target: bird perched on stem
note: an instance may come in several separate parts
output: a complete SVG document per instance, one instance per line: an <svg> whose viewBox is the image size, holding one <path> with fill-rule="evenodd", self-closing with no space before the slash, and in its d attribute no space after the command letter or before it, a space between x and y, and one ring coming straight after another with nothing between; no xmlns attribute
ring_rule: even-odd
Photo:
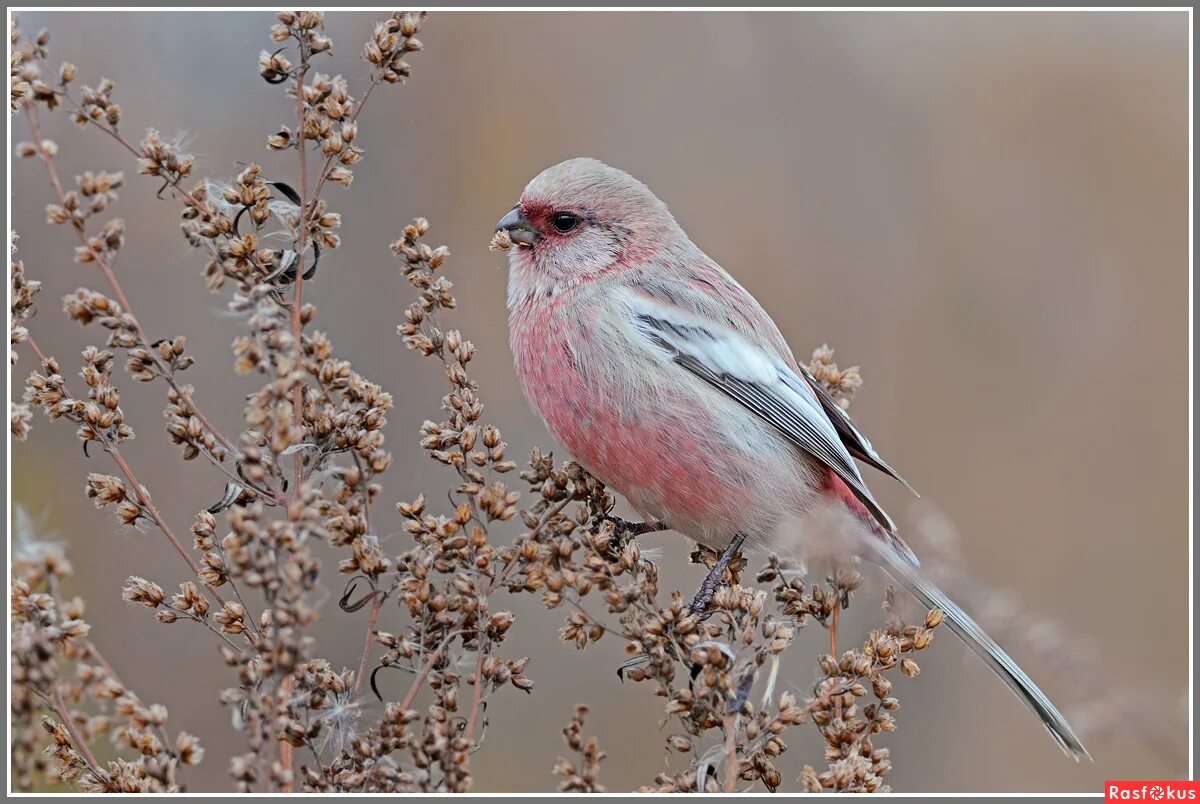
<svg viewBox="0 0 1200 804"><path fill-rule="evenodd" d="M1017 663L921 571L919 562L865 484L855 459L900 480L834 399L799 365L772 319L743 287L691 241L664 205L642 182L595 159L579 158L553 166L534 178L496 228L509 253L508 303L511 345L524 394L551 431L591 473L622 494L645 521L630 530L674 529L723 555L690 604L699 615L706 609L730 559L744 545L795 555L861 556L877 564L929 608L943 611L948 625L1040 719L1061 748L1076 759L1089 755L1062 715Z"/></svg>

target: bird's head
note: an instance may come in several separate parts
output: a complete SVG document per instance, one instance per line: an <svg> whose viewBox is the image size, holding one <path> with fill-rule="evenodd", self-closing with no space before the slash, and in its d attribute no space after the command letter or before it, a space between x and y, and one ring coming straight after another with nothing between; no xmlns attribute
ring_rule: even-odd
<svg viewBox="0 0 1200 804"><path fill-rule="evenodd" d="M511 270L530 282L573 284L641 263L682 234L667 208L643 183L622 171L590 158L576 158L554 165L536 176L526 187L519 202L500 220L495 232L507 234Z"/></svg>

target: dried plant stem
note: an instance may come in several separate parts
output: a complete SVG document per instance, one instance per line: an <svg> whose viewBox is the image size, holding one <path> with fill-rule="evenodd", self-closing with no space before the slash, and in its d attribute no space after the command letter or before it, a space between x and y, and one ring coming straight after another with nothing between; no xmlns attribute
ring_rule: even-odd
<svg viewBox="0 0 1200 804"><path fill-rule="evenodd" d="M830 647L831 655L837 662L838 654L838 640L839 618L841 608L840 601L836 601L831 614L830 630Z"/></svg>
<svg viewBox="0 0 1200 804"><path fill-rule="evenodd" d="M114 140L137 159L147 158L145 152L139 147L132 144L115 129L107 126L87 115L82 115L87 122ZM167 185L180 199L187 206L199 210L203 210L203 202L187 190L180 186L176 180ZM67 93L63 92L62 97L67 98L76 110L82 112L81 106Z"/></svg>
<svg viewBox="0 0 1200 804"><path fill-rule="evenodd" d="M298 180L300 197L295 270L295 287L292 305L292 329L295 359L293 371L300 372L304 355L302 310L303 306L304 254L308 236L308 221L307 150L304 131L306 116L304 85L309 63L309 50L302 41L299 47L301 62L295 77L295 88L298 125L297 149L299 153L299 175ZM293 771L293 746L286 740L280 740L280 764L285 777L280 792L293 793L292 777ZM299 450L294 457L294 478L291 511L298 513L303 483L303 456ZM304 381L298 381L293 392L294 427L302 427L304 407ZM288 675L282 679L280 689L285 699L292 694L292 677Z"/></svg>
<svg viewBox="0 0 1200 804"><path fill-rule="evenodd" d="M90 658L94 660L103 668L107 675L125 689L130 689L129 685L125 683L112 665L91 640L84 640L83 642ZM46 580L49 591L54 600L57 607L61 610L63 606L62 596L59 581L54 575L49 575ZM40 355L40 350L36 350Z"/></svg>
<svg viewBox="0 0 1200 804"><path fill-rule="evenodd" d="M602 619L595 616L582 605L581 602L573 597L566 597L565 601L586 617L590 625L596 627L606 634L614 634L624 639L632 639L633 635L628 633L623 630L606 625ZM639 605L638 608L644 610L644 606Z"/></svg>
<svg viewBox="0 0 1200 804"><path fill-rule="evenodd" d="M285 739L280 739L279 744L280 765L285 775L280 787L281 792L290 793L294 791L291 777L293 766L293 745ZM280 686L280 693L285 700L291 696L293 685L291 674L283 676Z"/></svg>
<svg viewBox="0 0 1200 804"><path fill-rule="evenodd" d="M100 665L108 676L119 685L126 690L132 689L121 677L112 665L92 641L86 639L84 643L89 657ZM174 756L177 754L171 747L171 742L164 727L156 722L153 727L167 752ZM62 605L59 595L55 592L56 603L60 609Z"/></svg>
<svg viewBox="0 0 1200 804"><path fill-rule="evenodd" d="M378 617L385 598L383 593L376 591L373 598L368 620L366 637L353 692L353 700L357 702L360 696L370 657L371 647L374 641Z"/></svg>
<svg viewBox="0 0 1200 804"><path fill-rule="evenodd" d="M298 129L297 149L299 153L299 175L298 179L300 200L298 222L294 293L292 308L292 329L295 351L295 370L299 370L303 360L302 321L304 270L304 254L308 239L308 217L309 211L307 169L307 149L305 137L306 110L304 92L304 83L309 64L308 48L301 42L300 47L301 62L295 78L295 90L297 107ZM301 426L303 420L304 388L302 384L298 384L294 392L294 415L296 426ZM294 498L298 500L301 490L303 462L302 454L297 452L295 459L295 481L293 491Z"/></svg>
<svg viewBox="0 0 1200 804"><path fill-rule="evenodd" d="M104 347L88 346L82 376L91 390L83 400L71 397L57 360L40 352L44 368L30 376L27 396L49 416L80 423L79 439L109 453L120 471L89 475L88 495L100 509L111 505L124 523L157 526L194 573L174 596L146 577L129 576L121 596L154 611L158 623L199 622L219 637L224 662L240 671L237 685L222 691L222 703L238 709L235 728L247 734L246 750L232 758L229 771L240 792L463 791L471 786L464 750L437 758L413 728L459 746L466 719L396 718L393 703L373 727L360 730L358 704L381 637L381 607L392 594L413 594L403 568L445 552L416 532L415 546L397 559L384 553L373 530L375 479L391 462L382 431L394 398L333 355L324 333L313 333L310 280L320 252L340 245L341 213L327 211L320 192L328 183L349 186L364 151L354 143L361 108L345 78L317 73L318 57L332 48L320 10L277 13L270 39L284 45L260 59L260 76L292 94L287 123L266 142L270 150L298 149L283 181L270 181L257 163L248 165L233 185L203 179L185 189L195 158L149 129L143 141L124 137L113 82L104 79L71 98L75 66L49 67L45 31L23 40L14 24L11 109L26 111L34 143L19 143L21 158L41 158L54 200L46 212L50 223L71 223L77 263L98 265L103 292L82 288L63 302L70 320L114 330ZM88 639L82 603L37 591L72 570L57 551L29 548L14 575L22 642L13 641L28 679L52 681L15 687L25 698L13 709L23 733L12 754L22 762L21 790L37 786L39 772L87 791L179 792L179 767L199 763L204 753L194 735L164 731L165 709L125 698ZM150 341L154 320L138 321L115 269L126 228L120 217L97 224L125 182L121 173L86 171L73 180L52 141L43 139L35 106L53 110L62 104L76 123L95 126L138 162L137 171L162 180L157 189L180 205L184 238L210 260L204 273L213 292L233 278L239 288L228 306L246 317L248 333L234 342L238 373L267 375L261 390L246 397L245 431L222 436L194 407L182 371L194 363L181 337ZM513 519L519 494L493 478L468 494L470 513L460 502L452 525L471 538L471 548L452 558L455 571L434 565L435 601L450 593L458 619L443 623L433 605L419 606L409 639L387 638L386 666L403 668L416 685L404 696L407 708L429 687L440 710L452 710L459 679L443 686L441 676L474 649L478 663L469 733L481 740L488 691L508 680L520 691L533 688L522 661L500 658L496 648L514 617L507 611L480 622L489 602L466 603L494 578L501 549L489 542L488 523ZM230 482L219 504L197 513L181 544L118 446L135 433L125 421L112 371L116 352L128 353L127 372L138 381L166 380L168 432L187 461L202 453ZM360 661L352 665L326 660L305 630L317 616L320 563L306 543L311 536L354 551L338 568L374 579ZM362 102L382 83L403 84L410 74L402 55L419 51L424 12L397 12L376 24L363 56L373 67ZM496 428L477 425L479 404L463 375L457 429L486 448L461 456L502 473L516 469ZM12 260L12 345L23 341L38 285ZM122 729L103 772L82 741L102 733L89 722L92 706ZM432 276L448 253L416 242L429 225L420 223L405 251ZM448 281L430 276L425 299L433 306L453 307ZM56 747L54 764L37 762L42 712ZM31 405L17 405L11 415L14 438L27 433ZM475 349L465 340L455 366L461 370ZM405 757L434 772L419 777L405 768ZM251 591L266 598L256 618ZM62 700L76 704L74 726ZM253 235L238 229L249 214ZM67 681L69 663L82 671ZM268 237L286 245L266 249ZM350 466L332 455L349 454Z"/></svg>
<svg viewBox="0 0 1200 804"><path fill-rule="evenodd" d="M727 713L723 718L723 727L725 735L726 767L726 774L723 787L724 793L732 793L736 791L736 783L738 775L738 757L736 747L735 715Z"/></svg>
<svg viewBox="0 0 1200 804"><path fill-rule="evenodd" d="M196 404L193 398L175 380L171 373L166 370L150 345L151 343L122 288L113 270L111 262L91 246L82 223L73 220L73 227L80 242L101 270L122 308L132 317L139 340L154 362L159 373L180 398L188 403L192 411L203 425L229 452L236 454L237 450L229 439L217 429ZM60 205L67 206L67 196L52 157L45 147L35 106L30 104L23 107L33 135L38 155L45 168ZM125 143L135 154L140 152Z"/></svg>
<svg viewBox="0 0 1200 804"><path fill-rule="evenodd" d="M146 152L140 147L134 145L122 135L116 128L108 126L86 114L81 106L66 90L59 92L61 97L67 100L86 122L112 139L137 159L147 159ZM180 179L168 181L163 189L170 189L173 195L186 206L201 212L205 210L205 204L192 193L179 185ZM224 439L218 431L212 430L214 436L218 438L227 449L233 450L227 439ZM264 273L268 273L255 256L249 255L256 268Z"/></svg>
<svg viewBox="0 0 1200 804"><path fill-rule="evenodd" d="M33 333L27 333L26 337L26 341L30 346L41 363L44 364L47 362L47 356L40 348L32 334Z"/></svg>
<svg viewBox="0 0 1200 804"><path fill-rule="evenodd" d="M90 655L96 662L102 666L106 674L120 685L126 689L130 689L129 685L124 682L113 666L103 655L92 641L88 640L85 644Z"/></svg>
<svg viewBox="0 0 1200 804"><path fill-rule="evenodd" d="M199 575L199 567L167 524L158 510L148 493L137 479L129 465L120 451L115 445L105 444L105 449L112 457L133 488L137 501L150 515L155 524L185 561L194 574ZM222 603L225 602L212 586L207 586Z"/></svg>
<svg viewBox="0 0 1200 804"><path fill-rule="evenodd" d="M252 643L262 636L258 623L252 613L253 611L244 599L235 581L231 578L229 578L230 587L234 594L237 600L248 613L245 622L248 627L249 633L253 638Z"/></svg>
<svg viewBox="0 0 1200 804"><path fill-rule="evenodd" d="M372 501L372 496L370 490L370 481L365 481L362 485L360 497L362 501L363 511L363 520L366 532L371 533L371 514L370 510ZM350 454L352 457L356 467L363 478L368 476L367 472L359 455L351 450Z"/></svg>
<svg viewBox="0 0 1200 804"><path fill-rule="evenodd" d="M833 608L830 617L830 655L835 665L839 662L838 642L840 613L842 606L841 590L838 567L835 560L832 567L832 587L834 594ZM835 701L834 709L836 718L841 719L843 715L843 705L842 700L839 696Z"/></svg>
<svg viewBox="0 0 1200 804"><path fill-rule="evenodd" d="M469 750L474 741L474 736L482 706L482 700L484 687L483 668L485 653L483 649L485 637L480 633L480 643L477 657L473 683L473 691L471 708L464 732L464 738Z"/></svg>
<svg viewBox="0 0 1200 804"><path fill-rule="evenodd" d="M447 635L439 645L431 651L429 657L419 670L404 698L402 700L400 706L401 711L408 710L411 706L429 674L433 669L441 654L450 643L452 639L463 632L460 630L456 630Z"/></svg>
<svg viewBox="0 0 1200 804"><path fill-rule="evenodd" d="M85 114L82 108L68 92L62 91L61 97L66 98L74 109L81 114L83 119L113 139L137 158L143 158L144 154L141 149L134 146L116 130L107 126ZM187 195L186 191L181 191Z"/></svg>
<svg viewBox="0 0 1200 804"><path fill-rule="evenodd" d="M54 687L52 693L54 709L74 743L80 755L88 765L92 773L107 786L111 783L111 777L102 769L87 743L80 735L72 719L58 688Z"/></svg>
<svg viewBox="0 0 1200 804"><path fill-rule="evenodd" d="M401 702L400 707L402 711L408 710L411 706L426 679L436 663L443 648L449 641L449 636L444 642L431 652L425 663L421 667Z"/></svg>
<svg viewBox="0 0 1200 804"><path fill-rule="evenodd" d="M321 758L320 753L317 748L312 739L306 739L305 744L310 750L323 779L326 784L330 784L330 780L324 763Z"/></svg>
<svg viewBox="0 0 1200 804"><path fill-rule="evenodd" d="M260 488L254 485L248 484L247 480L230 471L228 467L209 454L207 450L200 449L209 459L211 464L231 481L237 484L239 488L246 490L271 503L282 506L287 504L286 497L277 490L269 486L265 488Z"/></svg>
<svg viewBox="0 0 1200 804"><path fill-rule="evenodd" d="M212 624L208 618L202 618L190 614L186 616L191 620L203 626L221 640L232 650L236 653L242 653L244 649L231 640L224 632Z"/></svg>

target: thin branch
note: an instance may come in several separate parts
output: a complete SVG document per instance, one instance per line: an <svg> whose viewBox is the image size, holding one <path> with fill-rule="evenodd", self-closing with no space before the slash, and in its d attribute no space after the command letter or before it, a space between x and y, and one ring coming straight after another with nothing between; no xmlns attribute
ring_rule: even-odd
<svg viewBox="0 0 1200 804"><path fill-rule="evenodd" d="M302 310L303 306L304 255L308 240L309 216L307 165L307 151L305 135L306 109L304 94L304 83L309 66L309 53L305 42L299 41L301 62L295 78L295 88L298 124L297 149L299 153L299 204L294 289L292 308L292 330L295 352L294 370L300 370L304 359ZM297 383L293 396L295 427L302 427L304 407L304 383ZM298 451L294 457L295 476L292 499L298 500L301 494L303 462L303 455Z"/></svg>
<svg viewBox="0 0 1200 804"><path fill-rule="evenodd" d="M281 768L287 774L279 790L284 793L293 793L293 784L291 778L293 763L293 746L285 739L281 739L279 743L280 761ZM280 685L280 692L285 700L291 696L293 683L292 677L289 673L282 678Z"/></svg>
<svg viewBox="0 0 1200 804"><path fill-rule="evenodd" d="M227 577L228 582L237 600L246 611L247 616L243 619L248 623L250 632L254 635L256 641L262 639L262 634L259 628L258 618L253 615L253 610L246 603L236 583L232 577ZM223 550L221 552L223 559L224 557Z"/></svg>
<svg viewBox="0 0 1200 804"><path fill-rule="evenodd" d="M185 613L188 618L202 625L228 645L235 653L239 654L244 650L235 643L224 633L210 622L208 618L203 618L190 613Z"/></svg>
<svg viewBox="0 0 1200 804"><path fill-rule="evenodd" d="M449 637L438 648L430 652L429 657L418 672L400 705L401 712L410 708L425 680L435 665L444 647L448 645Z"/></svg>
<svg viewBox="0 0 1200 804"><path fill-rule="evenodd" d="M477 651L477 658L473 684L473 691L471 708L464 732L464 738L469 751L474 742L474 735L481 708L484 687L483 668L485 652L484 647L486 640L485 635L481 633L479 637L479 647Z"/></svg>
<svg viewBox="0 0 1200 804"><path fill-rule="evenodd" d="M400 705L401 711L409 710L425 680L433 669L442 653L450 644L453 639L462 634L462 629L451 631L436 648L430 652L429 657L418 672Z"/></svg>
<svg viewBox="0 0 1200 804"><path fill-rule="evenodd" d="M379 614L386 596L377 589L374 593L374 597L368 619L365 641L353 692L353 701L357 702L360 696L370 657L370 651L376 632L376 626Z"/></svg>
<svg viewBox="0 0 1200 804"><path fill-rule="evenodd" d="M316 762L317 766L326 785L332 789L333 785L324 766L317 748L311 739L306 738L305 743L310 750Z"/></svg>
<svg viewBox="0 0 1200 804"><path fill-rule="evenodd" d="M739 766L736 748L735 716L731 714L725 714L723 720L723 726L725 734L726 772L723 789L725 793L735 793Z"/></svg>
<svg viewBox="0 0 1200 804"><path fill-rule="evenodd" d="M60 691L55 685L52 694L54 708L64 726L75 745L78 752L87 764L92 773L107 787L111 788L112 780L106 771L102 770L86 741L82 739L66 707Z"/></svg>
<svg viewBox="0 0 1200 804"><path fill-rule="evenodd" d="M303 295L304 253L307 240L307 152L304 133L306 116L304 84L309 64L309 49L301 37L297 37L301 62L295 77L295 89L298 123L299 179L300 205L298 217L298 241L296 249L295 288L292 306L292 330L295 352L293 371L299 371L303 364L303 326L302 317ZM293 747L285 739L279 742L281 768L284 775L281 792L290 793L294 790L291 778L293 770ZM303 421L305 381L297 382L293 395L294 427L302 427ZM292 492L293 503L300 502L302 491L303 454L297 450L294 460L295 477ZM282 679L280 689L286 699L292 692L292 677L288 675ZM289 519L297 516L301 507L294 503L289 509Z"/></svg>
<svg viewBox="0 0 1200 804"><path fill-rule="evenodd" d="M167 524L147 491L134 474L132 469L116 445L105 443L104 448L111 455L121 471L131 485L138 504L146 511L174 548L184 559L194 574L199 575L200 569L191 556Z"/></svg>
<svg viewBox="0 0 1200 804"><path fill-rule="evenodd" d="M39 359L40 363L44 366L48 359L46 355L39 346L31 333L27 331L26 336L26 341Z"/></svg>
<svg viewBox="0 0 1200 804"><path fill-rule="evenodd" d="M838 660L838 640L840 604L840 599L836 599L835 603L831 616L831 620L829 629L830 633L830 647L831 655L836 663ZM837 588L835 583L835 595L837 592Z"/></svg>

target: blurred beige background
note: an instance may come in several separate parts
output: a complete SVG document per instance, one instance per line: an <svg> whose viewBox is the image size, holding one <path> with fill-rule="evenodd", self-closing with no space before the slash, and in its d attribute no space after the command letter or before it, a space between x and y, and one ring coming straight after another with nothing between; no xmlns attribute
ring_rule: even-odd
<svg viewBox="0 0 1200 804"><path fill-rule="evenodd" d="M879 742L892 748L898 791L1099 790L1102 780L1186 774L1188 18L1183 13L438 13L426 25L408 88L383 88L360 121L367 154L351 190L326 192L343 215L345 246L326 256L305 297L318 303L318 329L399 400L387 432L394 456L377 525L398 553L406 543L392 501L440 491L448 477L418 453L416 428L436 414L444 380L394 334L409 295L386 246L413 215L432 220L431 242L446 242L462 308L455 321L481 348L475 365L491 415L519 457L549 438L524 405L506 346L504 258L486 249L493 225L536 171L573 155L595 155L643 178L668 204L692 237L764 302L800 356L826 340L867 379L854 411L880 450L926 496L916 503L892 483L869 478L904 527L918 531L931 509L954 521L968 574L955 587L1085 731L1111 716L1118 724L1090 740L1095 765L1066 761L1016 700L946 635L922 663L923 675L898 683L900 732ZM294 159L267 153L265 136L291 120L291 103L256 75L257 52L270 46L268 13L23 13L21 27L52 29L51 58L79 65L80 85L108 75L131 137L150 126L183 134L199 158L198 172L223 179L258 159L272 176L291 177ZM186 775L191 790L226 789L228 756L241 747L215 692L230 682L213 643L185 626L157 627L119 599L130 573L173 584L182 579L178 560L152 533L121 532L84 497L84 475L104 465L84 458L69 428L37 417L31 441L13 446L13 498L68 546L95 635L144 698L169 704L174 727L197 731L208 751L206 764ZM612 791L633 790L664 769L661 699L615 675L623 645L605 640L587 656L555 642L561 614L515 600L513 655L532 655L533 697L512 690L493 696L489 740L475 761L477 791L552 790L562 728L577 700L592 704L589 726L608 752L604 779ZM115 212L124 216L130 235L118 267L146 330L156 337L185 333L198 362L187 374L225 431L239 425L245 378L232 379L230 345L237 325L221 315L224 299L206 295L198 255L177 233L178 209L98 132L80 132L60 114L45 127L61 146L61 169L124 169L130 179ZM75 365L94 336L61 319L58 299L98 276L71 261L72 242L43 221L49 194L40 165L18 162L13 168L14 224L28 273L45 282L31 330L48 351ZM158 503L182 532L193 513L219 497L223 482L204 463L181 467L161 425L162 388L122 380L124 409L140 435L127 449ZM365 613L346 615L335 607L341 589L329 556L327 577L336 585L318 628L325 657L352 666L358 659ZM367 74L357 52L379 13L330 13L335 57L317 65L359 81ZM811 657L827 643L811 625L794 650L787 683L803 695L814 679ZM666 546L667 587L691 589L701 573L686 564L687 544L673 533L649 541ZM783 765L791 781L821 750L811 726L793 730ZM848 634L879 623L877 590L862 594ZM389 605L382 628L403 629L402 614ZM26 352L15 374L20 382L33 365ZM13 120L14 141L28 137L23 119Z"/></svg>

